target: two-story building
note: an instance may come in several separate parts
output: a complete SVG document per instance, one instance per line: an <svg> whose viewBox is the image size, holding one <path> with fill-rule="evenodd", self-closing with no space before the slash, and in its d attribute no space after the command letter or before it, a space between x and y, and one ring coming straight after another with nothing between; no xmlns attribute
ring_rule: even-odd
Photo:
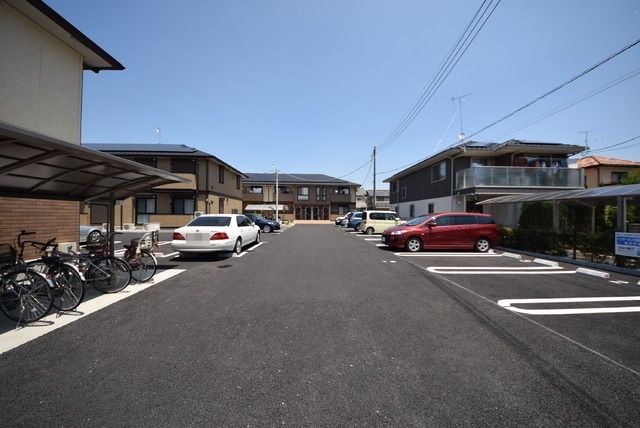
<svg viewBox="0 0 640 428"><path fill-rule="evenodd" d="M154 187L148 191L135 194L121 202L115 214L115 224L124 227L128 225L143 225L149 223L158 223L160 227L173 228L183 226L197 214L238 213L242 211L242 180L247 177L237 169L213 155L185 145L167 144L89 144L88 147L148 166L169 172L183 178L186 182L166 184ZM102 224L105 220L104 208L98 205L93 205L82 214L82 220L88 224Z"/></svg>
<svg viewBox="0 0 640 428"><path fill-rule="evenodd" d="M0 203L2 207L0 219L0 243L12 243L20 230L36 231L35 240L44 241L55 236L58 243L77 243L79 239L79 207L84 200L117 197L125 193L151 185L181 181L170 174L94 151L81 145L81 127L84 71L124 70L124 66L42 1L38 0L1 0L0 5Z"/></svg>
<svg viewBox="0 0 640 428"><path fill-rule="evenodd" d="M584 150L583 146L557 143L516 140L510 140L502 143L492 143L469 141L448 148L384 180L390 184L390 205L403 217L409 218L426 213L455 211L482 212L484 206L475 204L483 200L503 195L544 192L559 190L579 189L585 187L582 170L569 167L568 158ZM497 206L488 208L500 224L517 224L518 214L513 206Z"/></svg>
<svg viewBox="0 0 640 428"><path fill-rule="evenodd" d="M361 185L322 174L295 174L273 173L248 173L243 185L243 200L244 210L259 212L268 217L275 215L276 191L276 181L278 190L278 215L284 220L332 220L356 208L356 190Z"/></svg>
<svg viewBox="0 0 640 428"><path fill-rule="evenodd" d="M640 162L613 158L601 156L587 156L578 160L577 164L579 168L583 169L585 178L586 187L591 188L612 185L621 184L624 178L631 172L640 173Z"/></svg>
<svg viewBox="0 0 640 428"><path fill-rule="evenodd" d="M388 189L376 189L374 193L374 189L366 190L366 208L370 210L386 210L390 208L390 194Z"/></svg>

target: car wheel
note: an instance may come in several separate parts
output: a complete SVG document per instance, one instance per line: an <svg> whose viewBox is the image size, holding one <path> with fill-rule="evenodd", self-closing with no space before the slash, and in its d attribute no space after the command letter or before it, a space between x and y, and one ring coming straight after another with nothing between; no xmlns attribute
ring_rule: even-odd
<svg viewBox="0 0 640 428"><path fill-rule="evenodd" d="M270 225L266 224L265 224L262 229L263 232L266 233L270 233L272 229Z"/></svg>
<svg viewBox="0 0 640 428"><path fill-rule="evenodd" d="M238 255L241 253L242 249L242 243L241 238L238 238L236 241L233 252Z"/></svg>
<svg viewBox="0 0 640 428"><path fill-rule="evenodd" d="M359 222L355 227L354 229L357 231L361 231L361 225Z"/></svg>
<svg viewBox="0 0 640 428"><path fill-rule="evenodd" d="M260 242L261 237L260 239L261 232L259 230L256 235L255 241L254 242L255 244L259 244Z"/></svg>
<svg viewBox="0 0 640 428"><path fill-rule="evenodd" d="M366 230L366 234L368 235L372 235L374 233L374 229L372 227L368 227Z"/></svg>
<svg viewBox="0 0 640 428"><path fill-rule="evenodd" d="M476 241L475 246L475 250L479 252L486 252L491 248L490 243L488 239L484 238L481 238Z"/></svg>
<svg viewBox="0 0 640 428"><path fill-rule="evenodd" d="M95 243L99 241L99 237L101 236L101 232L97 230L93 230L88 234L86 238L86 242L88 242Z"/></svg>
<svg viewBox="0 0 640 428"><path fill-rule="evenodd" d="M410 238L406 241L405 246L406 250L412 252L419 252L422 248L422 244L421 240L415 237L411 237L413 238Z"/></svg>

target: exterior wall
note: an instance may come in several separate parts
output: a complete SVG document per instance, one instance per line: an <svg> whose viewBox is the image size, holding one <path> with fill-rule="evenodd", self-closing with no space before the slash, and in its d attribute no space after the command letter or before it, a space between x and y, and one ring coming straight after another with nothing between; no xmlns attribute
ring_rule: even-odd
<svg viewBox="0 0 640 428"><path fill-rule="evenodd" d="M71 143L80 144L82 87L82 77L83 67L81 55L14 9L9 4L0 1L0 120L19 127Z"/></svg>
<svg viewBox="0 0 640 428"><path fill-rule="evenodd" d="M21 230L33 231L37 234L29 236L29 240L44 242L54 237L59 244L79 241L79 230L78 226L79 206L78 202L37 199L29 199L0 197L0 203L2 207L2 220L0 224L0 243L7 243L15 245L14 241ZM34 249L25 247L25 259L39 257Z"/></svg>
<svg viewBox="0 0 640 428"><path fill-rule="evenodd" d="M426 199L407 202L402 202L398 204L392 203L389 209L395 210L401 218L407 219L411 218L411 205L414 205L414 217L427 213L428 213L428 204L434 204L434 213L452 211L452 206L454 198L447 196L448 197L443 197L431 199Z"/></svg>
<svg viewBox="0 0 640 428"><path fill-rule="evenodd" d="M604 185L616 184L612 178L612 173L617 172L625 172L630 173L634 171L640 171L640 168L636 167L622 166L599 166L595 167L583 168L585 181L587 187L590 188L598 187Z"/></svg>
<svg viewBox="0 0 640 428"><path fill-rule="evenodd" d="M206 164L200 164L199 179L198 181L199 189L205 189L218 195L223 195L226 197L242 201L242 180L240 180L240 187L237 186L237 180L238 174L223 165L217 163L212 160L208 160L209 166L209 189L206 189ZM219 176L219 171L220 167L224 167L224 183L220 183Z"/></svg>

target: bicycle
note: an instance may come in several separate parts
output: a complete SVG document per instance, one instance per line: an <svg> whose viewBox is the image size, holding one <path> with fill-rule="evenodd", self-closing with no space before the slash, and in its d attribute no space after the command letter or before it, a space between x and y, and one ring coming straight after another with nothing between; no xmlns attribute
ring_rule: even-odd
<svg viewBox="0 0 640 428"><path fill-rule="evenodd" d="M53 298L51 290L52 285L45 275L32 270L24 263L19 263L15 247L9 244L0 244L0 310L9 318L18 323L32 323L44 317L51 309L53 302ZM19 247L21 237L32 233L22 231L17 238Z"/></svg>
<svg viewBox="0 0 640 428"><path fill-rule="evenodd" d="M30 268L43 274L51 281L53 298L52 306L61 311L72 311L80 304L83 299L85 294L84 279L76 266L69 262L70 260L66 255L58 250L58 244L54 242L57 238L53 238L45 243L34 241L24 241L20 243L20 252L18 256L18 262L25 263ZM27 244L39 250L41 254L41 258L27 262L23 259L24 248Z"/></svg>
<svg viewBox="0 0 640 428"><path fill-rule="evenodd" d="M158 234L155 230L151 232L146 232L142 237L132 239L130 245L124 245L125 250L124 257L125 261L130 265L133 279L140 283L148 281L154 276L157 270L157 260L153 252L158 250Z"/></svg>
<svg viewBox="0 0 640 428"><path fill-rule="evenodd" d="M81 254L69 251L70 256L76 260L79 270L84 276L86 283L92 285L94 289L103 293L115 293L121 291L129 285L132 277L131 268L127 262L110 254L108 246L110 235L107 238L102 235L97 235L95 239L89 240L85 246L89 253Z"/></svg>

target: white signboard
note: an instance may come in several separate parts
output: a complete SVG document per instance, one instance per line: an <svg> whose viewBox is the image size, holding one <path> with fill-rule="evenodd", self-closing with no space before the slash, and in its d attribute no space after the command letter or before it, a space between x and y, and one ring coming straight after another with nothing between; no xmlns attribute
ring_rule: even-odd
<svg viewBox="0 0 640 428"><path fill-rule="evenodd" d="M617 255L631 257L640 257L640 233L627 233L615 232L615 254Z"/></svg>

